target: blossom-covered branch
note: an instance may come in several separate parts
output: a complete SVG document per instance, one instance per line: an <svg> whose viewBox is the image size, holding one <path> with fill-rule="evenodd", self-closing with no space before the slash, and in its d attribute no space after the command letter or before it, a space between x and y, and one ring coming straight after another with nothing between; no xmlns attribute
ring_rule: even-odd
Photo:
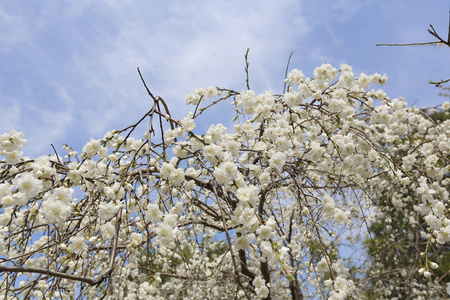
<svg viewBox="0 0 450 300"><path fill-rule="evenodd" d="M326 64L314 69L314 77L307 77L298 69L291 70L286 79L286 92L280 95L268 91L258 95L250 89L239 91L211 87L198 89L186 96L185 103L194 109L181 120L174 120L164 99L152 94L143 81L153 102L151 109L135 123L122 130L109 131L102 139L91 139L79 153L67 145L65 158L45 155L34 159L23 157L22 147L27 143L23 133L13 131L0 135L0 296L10 299L30 298L97 299L290 299L360 299L376 288L377 283L363 277L380 278L377 274L367 275L376 263L369 256L371 244L362 245L361 240L371 231L370 224L381 216L402 218L407 236L418 234L427 239L427 245L417 244L417 251L425 254L436 245L447 245L450 240L449 195L450 121L435 122L419 109L409 107L402 98L390 99L383 90L373 87L386 83L387 75L355 75L351 66L343 65L338 69ZM429 279L440 266L437 262L425 260L422 272L426 284L421 285L427 296L443 295L445 282ZM222 115L230 119L231 129L221 124L213 124L207 129L197 128L200 118L213 118L211 107L230 105L230 110ZM450 105L447 101L437 110L448 111ZM352 258L344 252L350 249L358 251ZM416 226L420 217L426 223L418 230Z"/></svg>

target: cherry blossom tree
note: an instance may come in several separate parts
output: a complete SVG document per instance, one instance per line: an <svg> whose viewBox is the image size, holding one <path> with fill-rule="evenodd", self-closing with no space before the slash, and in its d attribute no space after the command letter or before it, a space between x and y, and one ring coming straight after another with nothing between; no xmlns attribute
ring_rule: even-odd
<svg viewBox="0 0 450 300"><path fill-rule="evenodd" d="M433 218L419 213L417 205L420 201L414 189L401 189L403 202L399 210L396 198L392 198L389 192L385 193L377 202L380 212L369 226L369 236L365 242L368 247L369 258L373 262L365 274L366 280L369 284L366 294L367 299L408 299L412 298L427 299L448 298L444 291L446 283L450 282L450 249L447 244L429 242L436 238L429 226ZM428 177L429 168L418 169L411 167L417 164L416 159L422 159L415 154L393 147L389 157L416 177L423 176ZM427 42L400 44L380 44L376 46L450 46L450 22L449 24L449 34L446 40L438 34L431 24L427 32L433 36L434 41ZM450 107L447 102L442 105L442 110L436 110L432 108L420 110L432 123L437 124L448 121L450 117ZM413 127L407 143L412 147L418 147L430 138L428 130L419 131ZM439 96L448 97L448 87L444 86L449 80L428 81L442 91ZM440 165L448 163L444 160L438 159L436 163ZM443 174L443 180L448 180L450 173ZM450 191L448 183L443 185ZM435 279L430 281L431 273ZM420 249L426 249L422 253Z"/></svg>
<svg viewBox="0 0 450 300"><path fill-rule="evenodd" d="M368 299L391 299L395 297L399 299L416 298L422 297L426 299L446 298L443 287L450 281L450 249L447 244L431 243L430 239L434 238L427 224L433 218L417 213L416 204L420 202L416 193L410 189L404 189L402 198L406 200L402 204L401 209L396 209L396 201L387 193L379 199L378 204L380 212L369 227L371 233L366 242L373 262L368 272L366 280L371 283L367 293ZM418 168L414 170L411 166L416 164L417 157L403 156L403 150L394 152L392 157L404 168L412 172L419 172ZM428 115L431 122L435 123L444 122L450 118L450 111L447 106L447 111L436 112L432 110L423 110L424 115ZM412 132L410 142L411 146L418 145L427 141L427 132ZM429 280L423 272L433 272L434 280ZM422 169L423 175L427 177L427 170ZM450 178L448 171L442 178ZM449 192L450 187L447 183L446 187Z"/></svg>
<svg viewBox="0 0 450 300"><path fill-rule="evenodd" d="M410 108L402 98L392 100L377 86L386 83L387 75L355 75L348 64L337 69L326 63L314 70L314 77L305 77L300 70L294 69L286 77L286 90L281 94L267 92L258 95L249 88L241 91L210 87L200 88L186 96L185 101L193 110L179 121L172 118L165 100L153 95L144 83L153 102L152 108L136 123L122 130L109 131L102 139L89 141L80 153L65 145L66 155L46 155L33 159L23 156L21 149L27 143L23 133L13 131L0 135L0 272L0 296L9 299L229 299L361 299L367 295L368 271L376 262L367 258L366 249L362 244L371 222L392 212L405 213L405 236L414 231L414 216L425 219L424 237L428 243L415 249L425 257L424 267L418 271L429 282L439 281L432 270L439 269L439 263L425 259L431 246L448 247L450 239L449 194L450 120L437 123L417 108ZM229 106L230 125L213 124L205 131L200 130L195 126L202 117L213 121L212 108L218 106L225 111ZM433 296L447 297L444 284L436 284ZM439 109L448 110L450 103L446 101Z"/></svg>

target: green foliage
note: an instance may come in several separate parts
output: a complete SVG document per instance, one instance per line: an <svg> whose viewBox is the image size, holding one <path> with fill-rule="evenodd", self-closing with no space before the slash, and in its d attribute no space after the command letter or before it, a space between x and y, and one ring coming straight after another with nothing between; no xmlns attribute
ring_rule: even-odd
<svg viewBox="0 0 450 300"><path fill-rule="evenodd" d="M429 242L430 233L427 229L427 223L414 209L414 191L410 189L403 191L403 197L409 201L402 201L407 204L400 209L395 207L388 192L383 195L376 201L379 208L385 214L369 225L370 236L364 243L368 253L374 263L367 273L370 284L365 296L369 299L388 299L395 297L399 299L410 299L417 294L417 288L422 289L424 296L428 295L427 288L433 284L443 285L450 281L450 250L448 246ZM434 122L438 123L450 119L449 112L441 111L432 113L425 111ZM416 271L422 267L433 274L434 283ZM433 269L429 266L432 261L439 265L439 269ZM412 232L410 217L417 221ZM397 163L401 166L401 150ZM441 166L444 162L440 160L436 163ZM389 294L384 294L389 290ZM449 176L448 172L445 177Z"/></svg>

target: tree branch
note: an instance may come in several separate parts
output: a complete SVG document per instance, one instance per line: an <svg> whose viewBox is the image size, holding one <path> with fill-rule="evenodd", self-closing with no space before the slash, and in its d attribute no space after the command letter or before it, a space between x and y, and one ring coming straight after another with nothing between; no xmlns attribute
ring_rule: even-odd
<svg viewBox="0 0 450 300"><path fill-rule="evenodd" d="M102 282L105 278L109 272L111 272L110 268L109 268L95 279L88 278L69 274L40 268L24 267L16 267L0 266L0 272L33 273L43 274L60 278L72 280L81 282L86 283L93 286L98 284Z"/></svg>

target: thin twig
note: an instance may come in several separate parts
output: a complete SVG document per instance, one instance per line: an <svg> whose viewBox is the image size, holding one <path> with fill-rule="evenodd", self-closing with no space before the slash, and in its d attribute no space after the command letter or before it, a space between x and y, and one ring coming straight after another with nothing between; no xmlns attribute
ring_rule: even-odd
<svg viewBox="0 0 450 300"><path fill-rule="evenodd" d="M138 66L137 70L144 85L148 93L151 97L153 100L157 102L157 98L154 97L154 96L149 89L146 84L140 71L139 67Z"/></svg>
<svg viewBox="0 0 450 300"><path fill-rule="evenodd" d="M248 48L245 55L245 59L246 67L245 65L246 78L246 82L248 90L250 90L249 81L249 68L248 70L249 65L248 58L248 54L250 49Z"/></svg>
<svg viewBox="0 0 450 300"><path fill-rule="evenodd" d="M59 158L59 155L58 155L56 150L53 144L51 144L52 147L55 153L57 159L60 164L62 164Z"/></svg>
<svg viewBox="0 0 450 300"><path fill-rule="evenodd" d="M376 44L376 46L410 46L427 45L434 45L442 43L440 42L434 41L436 42L429 42L415 43L397 44Z"/></svg>
<svg viewBox="0 0 450 300"><path fill-rule="evenodd" d="M122 215L122 209L120 208L116 218L116 224L115 233L116 233L115 237L112 242L112 249L108 268L103 274L103 280L107 275L108 277L108 282L107 291L103 298L107 295L109 295L110 291L112 287L112 282L111 277L114 266L118 244L118 240L120 228L121 219Z"/></svg>
<svg viewBox="0 0 450 300"><path fill-rule="evenodd" d="M446 83L450 81L450 79L446 79L448 80L442 80L438 82L435 82L431 80L429 82L430 84L434 84L437 88L438 87L442 84Z"/></svg>
<svg viewBox="0 0 450 300"><path fill-rule="evenodd" d="M447 41L450 45L450 9L449 12L449 28Z"/></svg>
<svg viewBox="0 0 450 300"><path fill-rule="evenodd" d="M431 29L432 30L428 29L428 32L436 38L442 43L448 45L446 46L450 46L450 44L442 38L440 36L436 31L432 25L430 24Z"/></svg>
<svg viewBox="0 0 450 300"><path fill-rule="evenodd" d="M288 71L290 63L291 58L293 54L293 50L290 54L290 56L289 56L285 72L285 79L287 79ZM286 92L286 80L284 83L283 94Z"/></svg>

